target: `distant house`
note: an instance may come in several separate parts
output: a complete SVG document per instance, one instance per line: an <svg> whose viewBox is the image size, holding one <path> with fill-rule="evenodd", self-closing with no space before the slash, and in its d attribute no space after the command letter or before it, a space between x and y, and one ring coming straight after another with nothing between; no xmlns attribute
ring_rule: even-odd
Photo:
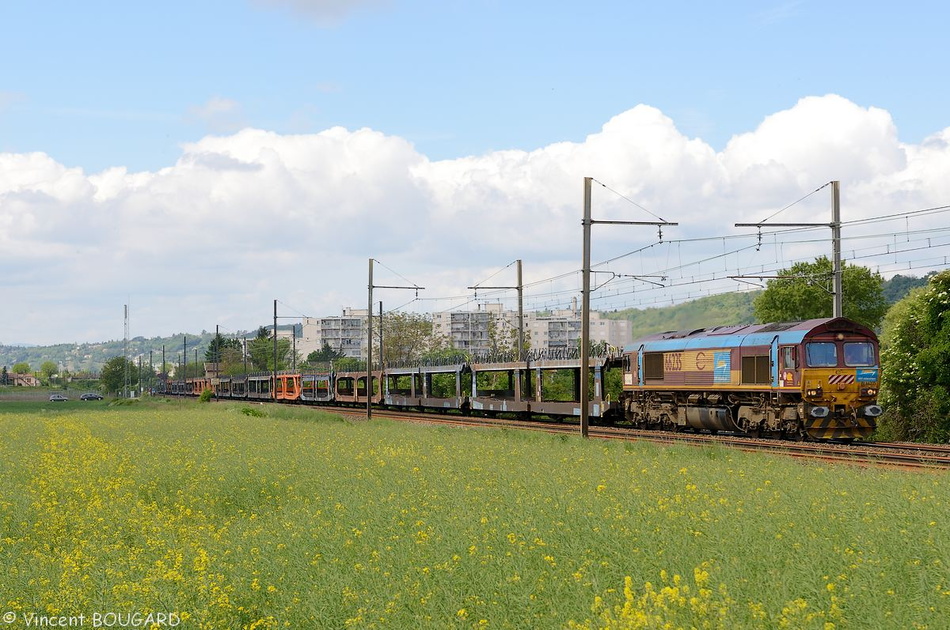
<svg viewBox="0 0 950 630"><path fill-rule="evenodd" d="M11 373L10 375L13 386L38 387L40 384L40 380L31 374L23 374Z"/></svg>

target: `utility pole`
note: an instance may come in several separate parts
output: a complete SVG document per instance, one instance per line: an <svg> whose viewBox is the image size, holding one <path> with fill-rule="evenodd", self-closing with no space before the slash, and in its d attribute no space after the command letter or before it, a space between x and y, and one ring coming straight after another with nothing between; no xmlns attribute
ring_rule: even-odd
<svg viewBox="0 0 950 630"><path fill-rule="evenodd" d="M516 286L471 286L466 288L477 290L480 289L488 289L492 290L499 289L516 289L518 293L518 344L517 357L519 361L524 354L525 336L524 325L523 300L522 259L516 259Z"/></svg>
<svg viewBox="0 0 950 630"><path fill-rule="evenodd" d="M832 194L832 221L830 226L832 230L833 266L833 290L834 294L833 311L833 318L843 317L843 291L841 253L840 193L840 182L836 180L831 182Z"/></svg>
<svg viewBox="0 0 950 630"><path fill-rule="evenodd" d="M830 223L736 223L734 227L754 227L761 231L761 227L830 227L832 231L832 262L833 268L832 272L833 318L843 317L843 280L841 254L840 188L838 179L830 182L832 198L832 219ZM761 279L766 278L783 278L788 276L743 275L745 276L729 276L736 279L749 278Z"/></svg>
<svg viewBox="0 0 950 630"><path fill-rule="evenodd" d="M677 226L676 222L661 221L657 222L607 221L596 220L591 219L591 177L584 177L584 217L582 222L583 230L582 304L581 351L580 406L580 428L582 437L587 438L589 430L589 396L590 324L590 304L591 246L591 226L596 223L601 224L628 225Z"/></svg>
<svg viewBox="0 0 950 630"><path fill-rule="evenodd" d="M368 268L368 297L367 320L367 358L366 381L366 416L367 420L371 420L372 408L371 394L372 388L372 316L373 302L373 269L374 259L369 257Z"/></svg>
<svg viewBox="0 0 950 630"><path fill-rule="evenodd" d="M424 287L414 286L400 286L374 285L373 274L374 262L374 258L369 258L368 267L368 295L367 318L367 357L366 380L366 414L367 420L371 419L373 385L372 376L372 349L373 343L372 339L373 333L373 288L401 289L406 289L418 291L424 289ZM380 315L382 312L382 306L380 306Z"/></svg>
<svg viewBox="0 0 950 630"><path fill-rule="evenodd" d="M274 301L274 314L273 318L274 332L273 353L274 357L273 378L271 387L272 391L272 399L276 401L277 379L278 340L277 337L277 298Z"/></svg>
<svg viewBox="0 0 950 630"><path fill-rule="evenodd" d="M124 340L123 347L124 369L124 375L123 398L128 398L130 378L129 369L128 347L129 327L129 322L128 305L124 305Z"/></svg>

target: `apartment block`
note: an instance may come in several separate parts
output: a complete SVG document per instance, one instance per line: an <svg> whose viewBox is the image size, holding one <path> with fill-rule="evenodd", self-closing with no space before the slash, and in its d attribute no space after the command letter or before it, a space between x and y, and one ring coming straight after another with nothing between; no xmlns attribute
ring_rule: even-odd
<svg viewBox="0 0 950 630"><path fill-rule="evenodd" d="M363 309L344 308L341 316L329 316L318 318L304 318L302 328L302 336L297 343L298 352L304 359L310 352L322 350L325 342L334 350L349 358L366 358L365 343L367 324L367 310Z"/></svg>
<svg viewBox="0 0 950 630"><path fill-rule="evenodd" d="M518 311L504 310L501 304L484 304L474 311L451 311L432 314L434 333L449 339L455 348L475 353L486 352L491 349L492 334L499 338L507 338L518 329ZM349 357L365 359L366 309L343 309L343 315L303 319L303 337L297 340L297 348L300 356L305 357L311 352L321 350L325 341L333 349ZM580 311L575 305L569 309L546 312L528 312L524 313L526 334L532 349L566 349L578 347L581 336L581 322ZM621 348L632 340L630 321L606 319L594 311L590 316L590 336L592 344L603 342Z"/></svg>

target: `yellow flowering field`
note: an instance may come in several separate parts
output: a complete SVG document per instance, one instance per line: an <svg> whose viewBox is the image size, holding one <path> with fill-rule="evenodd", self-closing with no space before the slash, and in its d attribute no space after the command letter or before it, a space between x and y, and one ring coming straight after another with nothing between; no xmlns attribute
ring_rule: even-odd
<svg viewBox="0 0 950 630"><path fill-rule="evenodd" d="M639 443L609 443L507 430L464 430L386 422L347 421L312 409L173 401L118 407L0 403L0 617L9 629L68 619L77 627L122 627L239 628L946 628L950 617L950 535L947 475L806 464L781 457L740 453L717 447L663 447Z"/></svg>

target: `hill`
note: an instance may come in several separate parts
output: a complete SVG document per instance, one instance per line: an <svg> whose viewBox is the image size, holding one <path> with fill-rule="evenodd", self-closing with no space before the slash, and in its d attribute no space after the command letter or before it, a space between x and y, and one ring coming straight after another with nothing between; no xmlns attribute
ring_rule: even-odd
<svg viewBox="0 0 950 630"><path fill-rule="evenodd" d="M630 309L603 314L610 319L629 319L632 323L633 339L648 334L667 331L706 328L722 325L754 323L753 302L759 291L754 292L734 293L715 295L672 306L644 309Z"/></svg>
<svg viewBox="0 0 950 630"><path fill-rule="evenodd" d="M63 344L24 347L0 345L0 364L11 368L14 364L27 361L34 370L39 370L41 364L47 361L52 361L74 374L81 373L97 373L107 361L114 357L123 355L124 340L114 340L97 343ZM176 363L180 361L185 334L180 333L174 336L149 338L137 337L128 340L128 354L136 363L141 356L143 365L147 365L151 354L153 365L159 367L162 361L162 349L165 348L165 360L169 363ZM205 351L214 334L203 330L200 335L187 334L188 358L189 363L194 360L194 350L197 349L199 359L203 360Z"/></svg>
<svg viewBox="0 0 950 630"><path fill-rule="evenodd" d="M673 306L644 309L630 309L606 313L602 316L611 319L629 319L632 323L632 331L634 340L643 335L667 331L706 328L722 325L754 323L753 302L762 291L720 294L694 300ZM914 288L927 285L931 273L923 277L897 275L883 283L883 294L889 304L893 304L901 300Z"/></svg>

